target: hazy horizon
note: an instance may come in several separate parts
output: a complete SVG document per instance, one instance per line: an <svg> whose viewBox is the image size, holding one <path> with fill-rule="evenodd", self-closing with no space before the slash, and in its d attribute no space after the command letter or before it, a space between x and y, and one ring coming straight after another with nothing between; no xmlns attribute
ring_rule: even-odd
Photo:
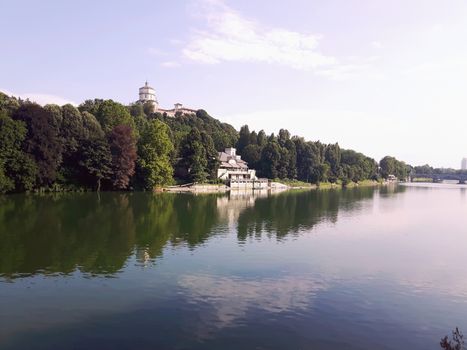
<svg viewBox="0 0 467 350"><path fill-rule="evenodd" d="M57 0L37 2L28 0L20 3L4 2L0 16L0 29L5 33L0 68L0 91L41 103L78 104L89 98L111 98L124 104L137 100L138 88L147 80L156 90L160 106L166 109L178 101L189 107L205 109L211 115L238 128L245 123L252 129L276 133L281 127L307 139L338 143L344 148L354 149L378 160L388 154L413 165L429 164L438 167L460 168L462 158L467 156L467 106L464 101L467 88L467 47L461 43L467 34L467 3L460 0L443 3L433 0L404 2L400 0L383 2L363 1L316 1L296 0L274 6L267 2L204 0L166 2L141 0L136 7L128 1L64 3Z"/></svg>

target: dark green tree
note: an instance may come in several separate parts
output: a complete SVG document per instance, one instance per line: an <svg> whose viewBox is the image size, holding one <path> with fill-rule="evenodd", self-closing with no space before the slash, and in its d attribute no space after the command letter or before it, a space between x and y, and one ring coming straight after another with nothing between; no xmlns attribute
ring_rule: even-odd
<svg viewBox="0 0 467 350"><path fill-rule="evenodd" d="M267 142L267 137L264 131L265 130L260 130L257 137L257 143L261 148L265 146Z"/></svg>
<svg viewBox="0 0 467 350"><path fill-rule="evenodd" d="M261 159L260 164L261 162L261 175L269 178L273 179L278 177L278 173L277 169L281 158L280 148L278 144L275 140L270 140L262 150Z"/></svg>
<svg viewBox="0 0 467 350"><path fill-rule="evenodd" d="M296 165L297 175L298 179L302 181L316 183L323 180L321 172L321 167L320 152L319 148L315 143L311 142L307 142L302 138L298 137L294 137L293 141L295 145L297 163Z"/></svg>
<svg viewBox="0 0 467 350"><path fill-rule="evenodd" d="M60 136L60 130L58 125L56 125L55 118L51 112L34 103L24 103L13 115L14 119L22 121L25 123L27 130L27 135L23 145L23 149L35 162L37 166L37 176L36 181L39 186L50 186L55 180L57 176L57 171L62 161L62 154L64 146L62 138Z"/></svg>
<svg viewBox="0 0 467 350"><path fill-rule="evenodd" d="M0 193L15 191L32 190L35 182L35 177L37 169L32 159L27 156L22 150L22 144L26 136L27 132L24 122L14 120L7 116L5 111L0 111Z"/></svg>
<svg viewBox="0 0 467 350"><path fill-rule="evenodd" d="M108 141L97 119L89 112L84 111L81 113L83 122L83 139L80 145L79 155L80 155L78 163L80 167L80 183L84 185L90 186L100 192L102 182L109 182L112 174L112 157Z"/></svg>
<svg viewBox="0 0 467 350"><path fill-rule="evenodd" d="M206 169L210 180L217 180L217 174L219 166L218 152L216 150L212 139L209 134L204 131L200 133L201 137L201 141L204 146L207 160L207 167Z"/></svg>
<svg viewBox="0 0 467 350"><path fill-rule="evenodd" d="M286 140L284 147L287 151L287 157L288 155L287 164L287 177L290 179L296 179L297 177L297 154L295 144L290 138Z"/></svg>
<svg viewBox="0 0 467 350"><path fill-rule="evenodd" d="M339 177L341 176L341 163L340 165L341 157L341 153L339 145L337 143L335 144L330 144L326 146L325 151L325 161L329 164L330 168L330 175L329 180L332 182L336 182Z"/></svg>
<svg viewBox="0 0 467 350"><path fill-rule="evenodd" d="M290 133L288 130L284 129L280 129L278 135L277 139L279 144L281 147L285 147L286 141L289 140L290 140Z"/></svg>
<svg viewBox="0 0 467 350"><path fill-rule="evenodd" d="M426 164L427 165L419 166L415 166L414 169L415 173L418 174L429 174L427 175L433 174L434 170L430 165Z"/></svg>
<svg viewBox="0 0 467 350"><path fill-rule="evenodd" d="M201 134L197 128L193 128L186 138L183 144L182 149L182 162L187 171L189 180L195 182L204 182L207 178L209 174L207 169L208 165L206 151L202 142Z"/></svg>
<svg viewBox="0 0 467 350"><path fill-rule="evenodd" d="M82 168L84 175L82 179L84 183L90 183L92 187L95 185L96 191L100 192L102 182L111 179L112 171L112 156L108 142L103 136L99 138L86 139L81 146L81 159L79 164Z"/></svg>
<svg viewBox="0 0 467 350"><path fill-rule="evenodd" d="M245 125L240 128L238 143L237 141L236 147L239 154L243 154L242 153L245 147L247 147L250 143L250 133L248 125Z"/></svg>
<svg viewBox="0 0 467 350"><path fill-rule="evenodd" d="M250 144L243 150L242 155L242 159L246 161L247 162L249 167L253 169L258 169L261 158L261 151L262 151L261 147L255 144Z"/></svg>

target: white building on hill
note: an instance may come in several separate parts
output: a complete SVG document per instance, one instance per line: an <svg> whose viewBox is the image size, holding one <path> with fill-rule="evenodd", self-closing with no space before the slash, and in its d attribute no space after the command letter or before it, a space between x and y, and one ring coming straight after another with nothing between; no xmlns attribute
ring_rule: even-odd
<svg viewBox="0 0 467 350"><path fill-rule="evenodd" d="M226 148L224 152L219 152L219 159L220 163L218 171L218 178L228 183L231 188L243 188L266 189L268 186L268 179L259 179L256 175L256 171L252 169L249 169L247 163L238 155L236 155L236 148Z"/></svg>
<svg viewBox="0 0 467 350"><path fill-rule="evenodd" d="M165 109L159 108L159 104L156 95L155 89L148 85L148 82L146 81L144 86L139 89L139 98L138 102L143 103L141 104L147 103L151 103L154 107L154 112L164 113L168 114L166 115L174 118L177 113L184 114L196 114L196 110L184 107L181 103L175 103L173 109Z"/></svg>
<svg viewBox="0 0 467 350"><path fill-rule="evenodd" d="M156 95L155 89L149 86L147 81L146 81L144 86L140 88L139 89L139 102L144 103L148 102L153 104L155 108L155 110L157 110L159 105L157 100Z"/></svg>
<svg viewBox="0 0 467 350"><path fill-rule="evenodd" d="M467 158L463 158L461 166L462 171L463 170L467 170Z"/></svg>

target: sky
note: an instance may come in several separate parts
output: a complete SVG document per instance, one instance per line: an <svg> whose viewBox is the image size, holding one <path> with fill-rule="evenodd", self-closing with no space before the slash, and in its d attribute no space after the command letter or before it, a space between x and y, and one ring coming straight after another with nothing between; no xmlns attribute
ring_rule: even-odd
<svg viewBox="0 0 467 350"><path fill-rule="evenodd" d="M104 0L98 1L34 0L12 1L0 0L0 30L2 37L0 48L0 91L42 103L77 104L89 98L109 98L127 104L138 99L138 89L147 80L156 90L161 107L170 108L178 101L191 108L202 108L214 117L238 127L248 123L250 130L264 129L268 134L284 128L309 140L340 144L344 148L355 149L378 160L389 154L414 165L429 164L434 166L460 168L461 159L467 155L467 0L287 0L206 0L140 1Z"/></svg>

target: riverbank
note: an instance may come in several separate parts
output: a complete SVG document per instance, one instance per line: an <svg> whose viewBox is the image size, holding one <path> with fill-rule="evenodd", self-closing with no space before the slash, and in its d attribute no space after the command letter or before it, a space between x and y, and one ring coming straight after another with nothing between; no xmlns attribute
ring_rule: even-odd
<svg viewBox="0 0 467 350"><path fill-rule="evenodd" d="M365 180L357 183L353 182L350 182L344 185L342 182L333 183L327 182L321 182L318 184L312 184L294 180L280 180L276 179L270 183L267 189L260 190L263 191L305 190L320 190L337 189L363 187L374 187L385 184L385 183L372 180ZM231 188L223 184L186 184L188 185L172 186L166 187L162 189L163 192L184 193L190 192L195 193L213 193L234 191L239 189ZM244 190L259 191L252 189L241 189Z"/></svg>
<svg viewBox="0 0 467 350"><path fill-rule="evenodd" d="M231 188L223 184L189 184L191 185L172 186L166 187L161 190L164 192L182 193L189 192L213 193L218 192L223 193L231 190Z"/></svg>

